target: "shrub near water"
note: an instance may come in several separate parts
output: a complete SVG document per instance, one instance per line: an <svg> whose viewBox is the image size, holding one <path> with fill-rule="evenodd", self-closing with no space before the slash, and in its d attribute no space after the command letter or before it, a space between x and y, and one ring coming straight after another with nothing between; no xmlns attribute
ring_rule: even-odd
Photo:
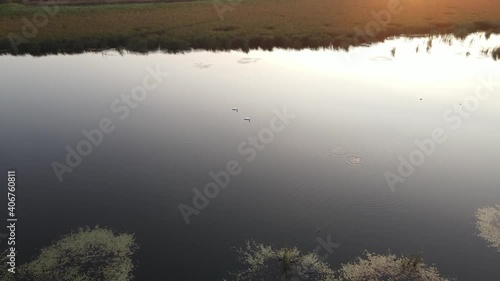
<svg viewBox="0 0 500 281"><path fill-rule="evenodd" d="M76 232L64 237L47 248L42 249L41 254L33 261L20 267L19 272L23 279L33 281L56 281L60 280L69 281L126 281L132 278L131 273L134 268L131 257L137 247L134 241L133 235L127 234L116 235L110 230L97 227L94 229L80 229Z"/></svg>

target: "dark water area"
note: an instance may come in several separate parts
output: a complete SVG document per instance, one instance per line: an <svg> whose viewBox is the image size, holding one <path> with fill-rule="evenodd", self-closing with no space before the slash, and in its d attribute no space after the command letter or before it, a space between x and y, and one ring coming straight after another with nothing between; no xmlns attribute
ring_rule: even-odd
<svg viewBox="0 0 500 281"><path fill-rule="evenodd" d="M335 269L364 252L411 254L422 251L426 263L433 264L447 277L462 280L498 280L500 253L477 235L475 212L480 207L500 204L500 174L497 169L500 156L500 64L482 51L498 44L498 37L477 35L476 39L450 42L436 38L431 51L424 51L428 38L394 39L368 47L353 48L350 52L329 50L222 52L199 51L182 54L153 53L146 55L112 52L36 57L0 56L0 127L2 133L0 171L17 170L17 196L19 265L30 260L53 241L79 227L99 225L121 232L134 233L140 248L134 257L136 280L220 280L239 267L234 247L240 247L248 239L279 247L296 245L302 251L311 251L318 246L318 237L329 237L341 246L325 261ZM81 132L100 128L104 118L112 132L102 134L102 141L59 181L53 167L55 161L66 166L67 148L78 150L78 144L89 139ZM188 225L180 204L193 207L194 188L201 191L214 180L210 174L229 170L228 165L238 170L212 199L207 197L208 205L189 217ZM150 87L139 101L126 98L146 81ZM415 171L404 177L398 170L402 159L408 161ZM393 184L387 182L388 173L403 179ZM485 99L477 98L478 86ZM424 143L428 153L416 143Z"/></svg>

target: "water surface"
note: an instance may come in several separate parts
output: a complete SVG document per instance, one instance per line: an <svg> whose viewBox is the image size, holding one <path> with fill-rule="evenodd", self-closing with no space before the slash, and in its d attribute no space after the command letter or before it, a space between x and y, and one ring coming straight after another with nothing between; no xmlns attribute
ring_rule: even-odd
<svg viewBox="0 0 500 281"><path fill-rule="evenodd" d="M474 214L478 208L500 203L498 163L500 156L500 87L454 130L455 123L443 119L443 114L461 105L484 79L500 80L500 64L482 51L499 45L499 36L476 35L462 40L433 39L432 49L427 50L428 38L394 39L372 46L352 49L348 52L329 50L224 52L216 53L201 51L178 54L121 55L115 52L39 57L0 56L0 125L2 129L1 170L16 168L18 176L18 237L21 261L26 261L55 239L81 226L98 224L123 232L135 233L140 249L137 255L136 280L219 280L238 267L234 250L248 239L277 246L296 245L305 251L316 249L318 237L330 236L341 245L327 260L334 268L360 255L363 250L410 254L422 251L427 263L436 265L444 275L465 280L498 280L500 255L477 235ZM74 147L83 139L82 131L97 128L102 118L110 118L117 127L60 183L50 165L55 161L64 162L67 145ZM212 180L208 172L224 170L229 160L237 161L243 170L186 226L178 207L181 202L192 206L193 188L201 189ZM411 176L391 190L383 174L389 171L397 174L400 155L406 158L417 148L415 141L429 138L435 128L443 128L447 137ZM110 107L113 101L142 83L148 67L168 72L169 76L122 120ZM237 150L240 144L269 126L275 111L285 109L296 117L249 161Z"/></svg>

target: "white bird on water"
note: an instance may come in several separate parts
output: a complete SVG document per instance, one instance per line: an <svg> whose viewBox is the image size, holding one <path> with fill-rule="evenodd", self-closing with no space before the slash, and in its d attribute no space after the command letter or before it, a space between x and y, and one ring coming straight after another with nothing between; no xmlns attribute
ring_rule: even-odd
<svg viewBox="0 0 500 281"><path fill-rule="evenodd" d="M250 123L250 117L245 117L244 119L245 121L249 121Z"/></svg>
<svg viewBox="0 0 500 281"><path fill-rule="evenodd" d="M238 108L232 108L232 111L238 112Z"/></svg>

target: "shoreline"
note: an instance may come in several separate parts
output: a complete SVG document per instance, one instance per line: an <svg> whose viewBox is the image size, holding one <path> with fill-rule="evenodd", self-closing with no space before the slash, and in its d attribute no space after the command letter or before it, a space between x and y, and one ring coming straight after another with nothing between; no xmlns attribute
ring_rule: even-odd
<svg viewBox="0 0 500 281"><path fill-rule="evenodd" d="M347 1L337 0L255 0L235 2L228 6L227 2L200 2L190 1L171 3L129 3L93 5L58 5L45 6L13 4L0 4L0 54L37 56L61 53L75 54L95 50L114 49L142 53L159 50L172 53L193 50L206 50L217 51L240 50L247 52L254 49L270 50L274 48L295 49L311 49L326 48L347 49L352 46L381 42L390 37L413 36L453 35L462 38L474 32L500 33L500 0L481 0L471 3L456 3L451 0L443 0L438 3L425 3L425 7L409 0L375 0L371 1L353 0Z"/></svg>

